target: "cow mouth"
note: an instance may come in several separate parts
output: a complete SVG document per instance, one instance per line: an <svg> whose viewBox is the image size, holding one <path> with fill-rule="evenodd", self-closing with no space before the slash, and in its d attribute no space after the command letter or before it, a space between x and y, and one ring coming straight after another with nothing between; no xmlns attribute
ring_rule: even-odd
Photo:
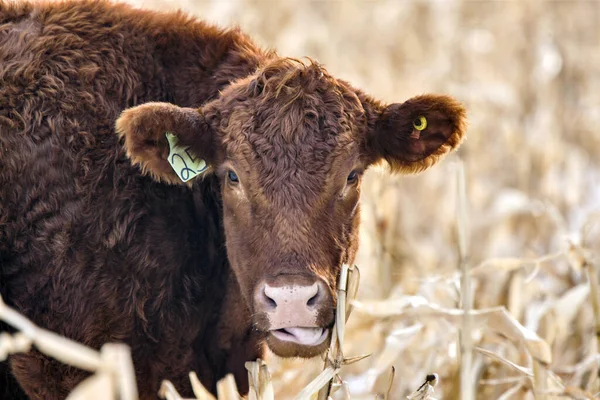
<svg viewBox="0 0 600 400"><path fill-rule="evenodd" d="M291 357L311 358L321 354L327 349L328 345L327 339L330 338L331 330L326 328L308 327L285 327L287 328L273 329L268 331L268 335L266 339L268 346L274 354L284 358Z"/></svg>
<svg viewBox="0 0 600 400"><path fill-rule="evenodd" d="M290 342L305 346L317 346L323 343L327 338L329 333L329 329L321 328L295 327L291 327L287 328L283 328L270 331L271 335L281 342Z"/></svg>

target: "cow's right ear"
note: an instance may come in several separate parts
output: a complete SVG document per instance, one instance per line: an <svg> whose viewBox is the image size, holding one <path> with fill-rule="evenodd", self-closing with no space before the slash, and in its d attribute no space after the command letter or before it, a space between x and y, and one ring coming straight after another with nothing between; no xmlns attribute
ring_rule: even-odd
<svg viewBox="0 0 600 400"><path fill-rule="evenodd" d="M172 104L164 103L148 103L125 110L116 122L116 131L123 140L126 153L134 165L139 165L143 173L152 176L155 180L172 184L180 184L207 173L215 154L214 143L214 135L211 126L207 123L200 109L182 108Z"/></svg>

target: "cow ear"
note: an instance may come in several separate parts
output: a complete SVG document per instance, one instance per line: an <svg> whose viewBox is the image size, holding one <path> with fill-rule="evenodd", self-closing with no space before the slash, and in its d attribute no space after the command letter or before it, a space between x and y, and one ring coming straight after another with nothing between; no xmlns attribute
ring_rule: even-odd
<svg viewBox="0 0 600 400"><path fill-rule="evenodd" d="M201 110L189 108L183 108L167 103L148 103L125 110L116 122L116 131L123 140L126 153L134 165L139 165L143 173L152 177L158 181L173 184L180 184L207 173L215 153L212 128L206 121Z"/></svg>
<svg viewBox="0 0 600 400"><path fill-rule="evenodd" d="M389 164L393 172L404 173L414 173L422 171L433 165L443 156L458 146L461 142L466 132L466 112L464 106L451 97L438 95L422 95L410 99L403 103L396 103L384 106L370 99L371 116L376 120L369 124L370 128L367 134L367 148L368 156L375 162L385 159Z"/></svg>

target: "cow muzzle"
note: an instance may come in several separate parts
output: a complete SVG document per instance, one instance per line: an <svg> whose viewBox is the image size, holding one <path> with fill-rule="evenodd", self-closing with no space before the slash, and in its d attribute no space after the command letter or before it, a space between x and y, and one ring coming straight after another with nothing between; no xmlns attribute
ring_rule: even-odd
<svg viewBox="0 0 600 400"><path fill-rule="evenodd" d="M326 349L334 314L332 296L328 287L322 280L296 275L280 275L275 280L261 282L257 287L254 297L255 309L263 323L258 324L260 329L268 332L267 343L275 354L285 357L299 356L304 357L311 357L321 353Z"/></svg>

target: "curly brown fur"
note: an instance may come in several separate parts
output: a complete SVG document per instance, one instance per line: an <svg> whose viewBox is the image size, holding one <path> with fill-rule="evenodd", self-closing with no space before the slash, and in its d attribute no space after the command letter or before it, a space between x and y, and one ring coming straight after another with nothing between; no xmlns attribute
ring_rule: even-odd
<svg viewBox="0 0 600 400"><path fill-rule="evenodd" d="M218 29L178 13L160 14L102 1L44 3L0 2L0 123L0 292L6 301L41 326L96 348L111 340L131 344L142 399L155 398L161 379L173 379L180 391L191 396L187 373L196 369L209 388L235 364L258 357L261 349L247 322L220 314L229 276L221 229L218 184L213 178L196 184L193 191L182 187L165 186L144 177L129 162L114 132L114 122L124 108L150 101L168 101L183 106L197 106L217 96L219 90L232 79L250 74L266 56L240 32ZM32 399L62 399L86 374L34 352L10 357L13 374ZM245 355L213 344L222 340L218 321L237 324L227 327L229 339L245 347ZM246 379L240 374L242 388Z"/></svg>
<svg viewBox="0 0 600 400"><path fill-rule="evenodd" d="M170 379L185 397L192 394L186 375L193 369L214 392L217 379L232 371L243 391L249 388L243 362L260 357L269 326L252 300L257 283L289 274L291 282L315 278L326 283L330 301L318 310L317 325L329 328L333 322L335 279L342 263L352 263L358 244L360 174L371 165L385 158L396 172L413 172L426 168L459 143L464 133L464 109L448 96L421 96L401 104L384 105L332 76L319 64L282 58L261 50L239 31L218 29L179 13L154 13L100 0L51 3L0 2L0 154L0 291L6 302L43 327L93 347L117 341L131 345L142 400L155 398L161 380ZM11 356L11 371L28 396L35 399L63 399L87 374L35 352ZM182 186L167 162L166 130L174 132L180 142L211 165L201 178ZM268 336L267 342L274 352L286 356L312 356L324 350L324 345L311 348L281 343ZM431 123L416 140L409 130L415 115L425 115ZM237 184L228 180L230 170L240 176Z"/></svg>

